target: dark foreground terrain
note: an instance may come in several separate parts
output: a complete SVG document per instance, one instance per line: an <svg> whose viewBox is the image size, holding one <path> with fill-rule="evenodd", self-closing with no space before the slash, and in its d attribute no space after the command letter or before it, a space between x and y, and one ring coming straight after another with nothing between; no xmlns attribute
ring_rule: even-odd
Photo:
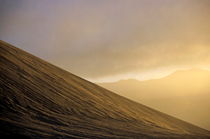
<svg viewBox="0 0 210 139"><path fill-rule="evenodd" d="M27 138L122 138L173 138L206 139L210 138L210 132L150 108L120 96L92 83L50 64L32 55L1 41L0 44L0 125L0 135Z"/></svg>

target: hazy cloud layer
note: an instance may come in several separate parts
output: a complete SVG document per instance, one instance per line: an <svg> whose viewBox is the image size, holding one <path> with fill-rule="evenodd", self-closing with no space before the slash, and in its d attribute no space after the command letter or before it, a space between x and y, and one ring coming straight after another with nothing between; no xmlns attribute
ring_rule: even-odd
<svg viewBox="0 0 210 139"><path fill-rule="evenodd" d="M7 41L74 73L91 79L135 72L140 74L144 72L161 68L176 67L198 67L202 66L208 68L210 67L210 4L209 0L121 0L61 0L38 0L34 1L22 0L0 0L0 14L1 18L0 29L0 39Z"/></svg>

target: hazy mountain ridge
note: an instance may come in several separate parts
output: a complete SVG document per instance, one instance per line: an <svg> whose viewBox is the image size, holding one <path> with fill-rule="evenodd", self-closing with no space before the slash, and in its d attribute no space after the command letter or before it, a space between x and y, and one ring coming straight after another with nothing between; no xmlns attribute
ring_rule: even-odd
<svg viewBox="0 0 210 139"><path fill-rule="evenodd" d="M196 69L192 69L188 70L183 70L177 71L165 77L158 79L149 80L143 81L133 80L135 79L122 80L118 82L112 83L104 83L98 84L117 93L125 96L129 98L138 102L141 102L149 106L170 114L185 120L203 127L203 128L210 129L210 120L208 120L210 116L209 108L210 104L209 100L210 98L210 92L209 88L210 80L210 71L206 70ZM178 109L179 111L175 110Z"/></svg>
<svg viewBox="0 0 210 139"><path fill-rule="evenodd" d="M74 75L27 53L6 43L1 41L0 44L0 85L1 87L0 92L0 123L1 127L0 134L9 136L14 135L19 135L32 138L47 138L51 137L56 138L207 138L210 136L210 132L177 119L115 94L103 88Z"/></svg>

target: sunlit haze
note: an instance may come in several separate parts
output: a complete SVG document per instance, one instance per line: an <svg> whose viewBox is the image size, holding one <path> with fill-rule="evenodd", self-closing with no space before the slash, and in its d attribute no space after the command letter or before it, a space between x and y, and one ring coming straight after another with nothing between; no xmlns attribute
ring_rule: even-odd
<svg viewBox="0 0 210 139"><path fill-rule="evenodd" d="M16 133L22 125L23 133L32 137L48 138L125 138L160 138L197 138L210 136L210 19L210 0L0 0L0 101L0 107L4 113L0 115L0 124ZM38 135L43 131L43 136ZM5 121L1 122L3 116ZM7 135L11 133L5 131Z"/></svg>
<svg viewBox="0 0 210 139"><path fill-rule="evenodd" d="M97 0L37 0L33 1L25 0L0 0L0 14L1 18L0 27L0 39L8 42L50 62L73 73L95 82L111 82L119 80L132 78L142 80L146 80L165 76L177 70L195 68L201 68L206 69L210 68L210 13L210 0L105 0L101 1Z"/></svg>

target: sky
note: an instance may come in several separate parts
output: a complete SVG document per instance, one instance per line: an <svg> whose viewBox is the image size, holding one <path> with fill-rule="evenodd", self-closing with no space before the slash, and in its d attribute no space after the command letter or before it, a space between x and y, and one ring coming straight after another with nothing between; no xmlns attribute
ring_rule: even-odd
<svg viewBox="0 0 210 139"><path fill-rule="evenodd" d="M133 78L143 80L165 76L177 70L191 68L199 68L210 69L210 0L0 0L0 39L16 46L22 49L46 60L68 71L91 81L98 82L110 82L123 79Z"/></svg>

